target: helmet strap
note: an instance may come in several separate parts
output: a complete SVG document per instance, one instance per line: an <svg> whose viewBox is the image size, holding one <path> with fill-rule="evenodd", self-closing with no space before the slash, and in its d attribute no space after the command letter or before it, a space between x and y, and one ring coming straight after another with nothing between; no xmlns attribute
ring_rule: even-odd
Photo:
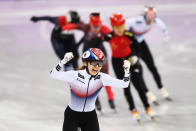
<svg viewBox="0 0 196 131"><path fill-rule="evenodd" d="M95 75L91 75L89 71L88 65L88 61L87 63L86 70L88 74L92 76L93 77L97 76L97 74Z"/></svg>
<svg viewBox="0 0 196 131"><path fill-rule="evenodd" d="M88 61L87 63L86 70L89 75L90 75L89 69L88 66Z"/></svg>

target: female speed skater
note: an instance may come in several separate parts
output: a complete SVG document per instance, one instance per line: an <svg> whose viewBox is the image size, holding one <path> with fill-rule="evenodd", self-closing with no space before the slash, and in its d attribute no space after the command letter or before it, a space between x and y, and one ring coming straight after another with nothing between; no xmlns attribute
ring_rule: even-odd
<svg viewBox="0 0 196 131"><path fill-rule="evenodd" d="M66 82L70 85L70 89L71 97L69 104L65 111L64 116L64 118L63 131L77 131L78 127L83 131L99 131L99 123L97 117L97 115L95 109L95 102L98 95L103 86L109 86L121 88L125 88L128 87L130 81L129 78L130 63L128 60L124 60L123 69L124 67L124 78L121 80L113 78L107 74L103 73L100 72L101 69L103 65L104 59L104 54L100 49L96 48L91 48L84 52L82 56L84 70L78 70L76 71L72 70L64 72L60 72L61 67L65 64L69 62L73 57L73 53L66 53L63 59L57 66L52 69L50 76L53 78L58 80L62 80Z"/></svg>
<svg viewBox="0 0 196 131"><path fill-rule="evenodd" d="M62 30L71 30L75 29L80 30L84 32L84 36L79 43L81 44L83 41L84 46L83 47L83 52L84 52L90 48L97 48L101 49L106 57L104 61L104 64L102 70L100 71L108 74L108 63L107 54L105 49L103 45L103 42L102 37L106 34L112 31L107 27L108 26L103 25L100 17L100 14L96 12L92 12L94 13L91 13L89 19L89 23L87 24L82 23L78 24L68 24L63 27L62 26ZM110 86L106 86L105 88L107 93L108 99L109 104L111 109L115 109L114 98L114 94ZM99 100L97 97L96 106L97 110L101 111L101 105Z"/></svg>
<svg viewBox="0 0 196 131"><path fill-rule="evenodd" d="M138 60L137 54L137 50L135 50L134 46L137 45L137 41L133 33L129 32L125 30L125 20L122 14L113 14L110 18L111 25L113 29L113 32L109 33L110 34L105 35L104 39L109 42L112 50L112 65L115 73L118 79L122 79L124 74L123 70L121 69L122 63L124 58L129 60L131 64L131 69L130 67L131 75L131 80L139 95L141 99L145 109L147 115L154 121L154 117L152 113L151 108L147 100L144 90L145 87L146 89L146 85L143 78L142 71L142 67ZM128 88L124 88L124 94L127 101L129 105L129 109L130 109L133 115L133 118L137 120L140 125L142 123L141 122L139 114L135 106L131 93L130 86Z"/></svg>
<svg viewBox="0 0 196 131"><path fill-rule="evenodd" d="M76 43L75 38L73 32L70 31L64 32L61 30L61 27L69 23L80 23L80 18L79 14L75 11L69 11L66 15L62 16L50 17L52 16L43 16L39 17L35 16L31 17L31 21L35 22L42 21L48 21L54 24L55 25L52 31L51 38L51 42L54 50L56 54L59 58L59 59L63 59L65 53L68 52L73 52L75 57L75 58L65 65L65 70L70 70L71 66L74 68L77 68L78 66L78 56L79 58L78 52L76 48Z"/></svg>
<svg viewBox="0 0 196 131"><path fill-rule="evenodd" d="M163 21L157 17L156 9L154 7L150 6L149 7L145 7L144 15L137 18L132 18L126 19L126 28L128 29L135 34L138 42L138 48L140 51L140 56L141 58L147 66L150 71L151 72L156 83L158 88L159 88L160 92L165 99L170 101L172 100L169 95L168 91L163 86L160 75L155 64L152 54L149 47L148 46L147 42L144 39L144 34L145 34L150 31L153 26L156 25L160 27L165 35L165 39L163 39L167 42L169 39L168 32L165 25ZM153 104L158 105L157 99L155 95L146 88L145 89L146 95L149 101L155 103Z"/></svg>

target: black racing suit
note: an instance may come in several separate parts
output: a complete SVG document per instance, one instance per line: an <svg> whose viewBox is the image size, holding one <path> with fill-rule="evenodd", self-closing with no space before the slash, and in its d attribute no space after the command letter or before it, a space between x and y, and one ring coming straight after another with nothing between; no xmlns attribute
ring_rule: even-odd
<svg viewBox="0 0 196 131"><path fill-rule="evenodd" d="M65 111L64 116L63 131L78 131L78 127L82 128L81 129L81 131L100 131L99 126L99 124L96 112L94 111L96 110L94 110L90 112L78 112L73 110L68 106Z"/></svg>
<svg viewBox="0 0 196 131"><path fill-rule="evenodd" d="M154 78L157 85L160 90L163 87L160 75L155 64L152 54L148 46L148 45L144 39L141 43L138 43L137 47L138 49L140 58L142 59L147 66L151 73L152 73L153 77ZM146 87L145 92L149 91L148 90Z"/></svg>
<svg viewBox="0 0 196 131"><path fill-rule="evenodd" d="M32 17L33 21L38 22L36 21L41 21L43 20L48 21L54 24L55 26L52 31L51 36L51 42L54 50L56 54L59 58L59 59L63 59L66 52L73 52L74 56L74 58L65 65L65 70L66 68L66 67L70 67L71 65L75 68L79 67L78 66L78 62L77 62L79 55L76 47L76 43L75 39L74 34L64 33L62 33L61 28L62 24L59 24L60 22L63 23L59 20L63 20L58 18L62 16L56 17L44 16L42 17Z"/></svg>
<svg viewBox="0 0 196 131"><path fill-rule="evenodd" d="M150 106L147 100L144 89L146 89L147 88L143 78L143 73L141 63L140 65L139 60L133 67L132 65L130 69L131 75L131 80L141 99L146 110L149 106ZM123 65L123 59L127 59L131 58L129 57L134 55L138 56L137 44L138 44L136 39L135 39L134 35L132 36L126 35L128 34L132 34L131 32L127 33L126 34L127 30L122 37L126 37L131 40L127 44L129 45L125 48L131 48L131 54L124 56L120 58L117 58L112 56L112 65L115 73L118 79L122 79L124 75L124 72L122 67ZM129 106L130 111L135 109L135 106L132 95L131 96L131 92L130 85L128 88L124 88L124 94ZM119 37L114 35L114 32L111 33L106 35L104 39L109 42L111 46L115 43L116 43L116 46L121 46L122 43L118 43L121 41L125 41L126 40L118 39L118 41L115 41L115 37L121 38Z"/></svg>

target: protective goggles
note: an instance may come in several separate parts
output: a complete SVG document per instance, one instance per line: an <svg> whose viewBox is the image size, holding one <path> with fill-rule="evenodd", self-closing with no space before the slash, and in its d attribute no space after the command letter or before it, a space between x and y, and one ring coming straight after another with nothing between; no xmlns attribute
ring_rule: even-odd
<svg viewBox="0 0 196 131"><path fill-rule="evenodd" d="M118 26L113 26L114 29L120 29L121 30L125 28L125 25L123 24Z"/></svg>
<svg viewBox="0 0 196 131"><path fill-rule="evenodd" d="M90 61L90 64L93 66L97 66L97 64L100 68L101 67L103 66L103 62L97 61Z"/></svg>

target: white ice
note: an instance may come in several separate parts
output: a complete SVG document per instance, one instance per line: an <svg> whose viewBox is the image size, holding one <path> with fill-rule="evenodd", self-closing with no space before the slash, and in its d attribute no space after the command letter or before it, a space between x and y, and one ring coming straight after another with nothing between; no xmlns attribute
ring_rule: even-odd
<svg viewBox="0 0 196 131"><path fill-rule="evenodd" d="M63 122L63 114L69 100L69 89L64 82L54 80L49 77L49 72L59 61L52 48L50 41L50 35L53 25L47 22L33 23L29 20L32 15L62 15L70 9L79 11L83 20L88 23L88 14L93 11L101 11L104 24L109 25L109 17L112 13L119 12L123 13L127 17L133 17L141 14L144 5L148 4L152 4L157 7L158 15L167 25L171 39L167 44L162 44L163 36L159 28L154 28L150 33L146 35L146 39L154 56L156 64L161 74L164 85L168 90L174 102L168 102L163 99L160 94L151 75L144 64L144 76L149 89L155 93L161 105L157 107L152 104L152 108L156 114L157 123L146 118L143 107L136 91L133 86L131 87L138 110L142 116L143 125L139 126L132 118L131 112L128 110L128 106L123 95L123 90L119 89L113 89L115 94L115 101L118 113L114 114L109 108L106 94L104 89L101 93L101 102L103 106L104 115L99 117L101 131L196 131L196 77L196 36L195 38L196 30L195 24L196 22L196 2L193 0L168 0L164 1L150 0L147 1L143 0L133 2L129 0L119 1L121 0L93 1L88 0L74 1L65 1L61 0L57 1L47 0L34 1L28 0L2 0L0 3L0 92L0 131L61 131ZM77 41L82 36L82 32L76 31ZM107 42L105 45L110 56L111 51ZM110 74L115 77L113 70L110 63Z"/></svg>

